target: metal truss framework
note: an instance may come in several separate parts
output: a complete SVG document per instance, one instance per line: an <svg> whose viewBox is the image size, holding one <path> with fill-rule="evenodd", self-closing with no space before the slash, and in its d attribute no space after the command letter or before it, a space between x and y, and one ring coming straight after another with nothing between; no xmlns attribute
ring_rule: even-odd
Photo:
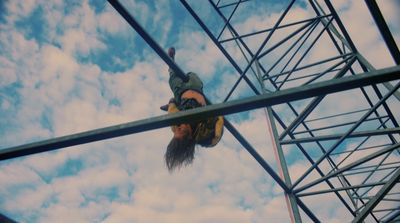
<svg viewBox="0 0 400 223"><path fill-rule="evenodd" d="M239 77L223 102L197 109L128 123L0 150L0 160L38 153L164 127L185 121L218 115L226 115L263 107L269 121L266 126L271 129L274 152L277 154L278 172L274 169L240 133L227 119L224 125L245 149L249 152L283 190L292 222L312 221L319 222L319 212L310 208L309 197L321 197L327 198L338 204L353 217L353 222L361 222L366 219L376 222L389 222L399 219L400 144L399 139L400 128L396 119L394 106L399 104L400 71L398 50L385 23L375 2L366 0L378 26L382 33L397 66L376 70L357 50L334 8L329 0L325 0L323 6L314 0L307 1L314 16L298 21L286 22L297 1L293 0L287 2L276 22L270 27L250 32L243 32L235 18L245 19L244 15L249 15L247 5L250 0L240 0L233 2L208 0L211 11L219 20L220 24L207 25L207 18L202 18L186 0L179 0L226 58ZM164 51L117 0L107 0L165 62L184 78L184 72L167 55ZM334 51L329 57L312 60L310 56L320 42L329 43ZM241 81L246 83L255 95L244 99L232 100L232 95ZM287 158L295 156L306 167L298 178L294 179L291 173L291 165L287 165ZM339 98L352 98L356 106L343 106L332 109L325 108L336 103ZM241 52L242 56L238 57L236 52Z"/></svg>

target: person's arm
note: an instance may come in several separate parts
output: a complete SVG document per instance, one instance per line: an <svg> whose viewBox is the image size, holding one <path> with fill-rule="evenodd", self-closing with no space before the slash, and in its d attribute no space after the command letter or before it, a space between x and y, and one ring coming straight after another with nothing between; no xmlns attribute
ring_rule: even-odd
<svg viewBox="0 0 400 223"><path fill-rule="evenodd" d="M179 111L179 110L176 105L174 101L170 101L168 105L168 114L175 113ZM173 126L172 124L171 129L174 133L174 129L177 127L174 125Z"/></svg>
<svg viewBox="0 0 400 223"><path fill-rule="evenodd" d="M215 135L213 139L212 138L211 146L215 146L220 140L222 138L224 125L224 120L223 116L218 116L217 119L217 121L215 125Z"/></svg>

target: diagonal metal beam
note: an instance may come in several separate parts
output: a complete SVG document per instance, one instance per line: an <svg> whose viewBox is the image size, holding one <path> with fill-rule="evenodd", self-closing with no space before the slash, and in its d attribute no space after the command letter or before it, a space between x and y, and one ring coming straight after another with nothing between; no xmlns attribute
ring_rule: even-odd
<svg viewBox="0 0 400 223"><path fill-rule="evenodd" d="M119 13L136 31L156 52L169 66L180 78L186 82L188 78L180 67L176 65L176 64L158 44L144 29L134 18L125 8L122 4L120 4L118 0L108 0L108 1Z"/></svg>
<svg viewBox="0 0 400 223"><path fill-rule="evenodd" d="M307 169L305 173L300 177L298 179L293 185L293 187L295 187L314 170L316 166L317 166L327 157L332 153L332 151L336 149L350 134L354 132L355 128L356 129L379 107L396 91L400 88L400 82L398 82L394 88L390 91L383 97L366 113L348 130L347 130L345 134L331 146L329 148L309 169Z"/></svg>
<svg viewBox="0 0 400 223"><path fill-rule="evenodd" d="M264 169L265 170L271 175L286 193L290 193L290 189L289 188L286 184L273 169L269 165L248 142L234 127L230 122L225 122L225 126L232 134L242 145L256 160Z"/></svg>
<svg viewBox="0 0 400 223"><path fill-rule="evenodd" d="M380 32L392 56L396 64L399 65L400 63L400 52L393 37L387 24L386 23L384 18L375 0L365 0L366 3L371 13Z"/></svg>
<svg viewBox="0 0 400 223"><path fill-rule="evenodd" d="M320 95L320 96L313 99L299 115L297 115L296 119L292 121L290 125L282 132L279 138L281 140L290 132L295 128L299 126L307 117L317 106L324 98L325 97L324 95ZM337 79L343 77L345 74L351 67L355 60L354 56L337 75L333 78Z"/></svg>
<svg viewBox="0 0 400 223"><path fill-rule="evenodd" d="M330 12L335 18L340 30L343 34L344 36L343 38L333 26L332 27L331 31L332 30L333 32L342 42L344 44L351 48L353 52L357 54L358 59L362 62L361 65L362 68L366 73L368 68L369 71L375 69L358 51L350 37L341 20L339 16L330 1L331 0L324 0ZM389 90L390 90L394 87L389 83L385 83L384 86ZM400 102L400 92L396 91L394 95ZM319 2L315 1L316 5L317 4ZM320 6L321 10L323 9Z"/></svg>
<svg viewBox="0 0 400 223"><path fill-rule="evenodd" d="M381 222L386 223L393 223L396 218L400 216L400 210L398 211L397 211L392 214L387 218L383 221ZM396 219L399 220L400 220L400 219Z"/></svg>
<svg viewBox="0 0 400 223"><path fill-rule="evenodd" d="M274 105L287 102L351 89L374 84L395 80L400 78L400 65L393 67L373 71L359 75L345 77L317 83L310 85L283 90L276 92L251 97L208 106L180 112L131 122L93 130L75 134L64 136L42 141L0 150L0 160L4 160L21 156L59 149L76 145L88 143L122 136L156 129L165 127L180 123L186 123L201 120L208 117L231 114Z"/></svg>
<svg viewBox="0 0 400 223"><path fill-rule="evenodd" d="M222 46L214 36L212 33L200 18L185 0L180 0L181 3L197 22L207 34L213 42L219 49L232 65L239 74L242 74L243 72L241 68L239 66L229 54ZM257 95L261 93L258 90L251 81L246 75L243 75L243 77L246 82L250 87Z"/></svg>
<svg viewBox="0 0 400 223"><path fill-rule="evenodd" d="M361 222L366 218L368 214L370 214L373 209L381 200L393 187L399 180L400 178L400 168L398 168L398 169L394 174L390 180L383 186L375 196L375 197L368 202L366 206L356 217L352 222L353 223L357 223Z"/></svg>
<svg viewBox="0 0 400 223"><path fill-rule="evenodd" d="M0 213L0 222L3 223L17 223L17 222Z"/></svg>

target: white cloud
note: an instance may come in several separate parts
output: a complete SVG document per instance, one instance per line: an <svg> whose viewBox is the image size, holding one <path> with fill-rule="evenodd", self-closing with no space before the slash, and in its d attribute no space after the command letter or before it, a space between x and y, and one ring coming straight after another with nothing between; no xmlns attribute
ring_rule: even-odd
<svg viewBox="0 0 400 223"><path fill-rule="evenodd" d="M114 9L110 9L103 12L98 15L97 16L98 21L100 30L103 30L110 33L117 33L121 32L126 31L128 27L126 23L121 17Z"/></svg>

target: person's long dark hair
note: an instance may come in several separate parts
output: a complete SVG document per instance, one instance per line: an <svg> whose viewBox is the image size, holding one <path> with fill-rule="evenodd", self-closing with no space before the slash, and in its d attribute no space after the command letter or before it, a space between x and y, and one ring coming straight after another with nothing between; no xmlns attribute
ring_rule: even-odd
<svg viewBox="0 0 400 223"><path fill-rule="evenodd" d="M167 149L164 157L165 157L166 164L169 171L172 172L175 168L179 168L183 165L187 166L185 165L191 164L194 158L195 148L195 142L190 135L188 135L180 139L174 138L173 137L167 147Z"/></svg>

